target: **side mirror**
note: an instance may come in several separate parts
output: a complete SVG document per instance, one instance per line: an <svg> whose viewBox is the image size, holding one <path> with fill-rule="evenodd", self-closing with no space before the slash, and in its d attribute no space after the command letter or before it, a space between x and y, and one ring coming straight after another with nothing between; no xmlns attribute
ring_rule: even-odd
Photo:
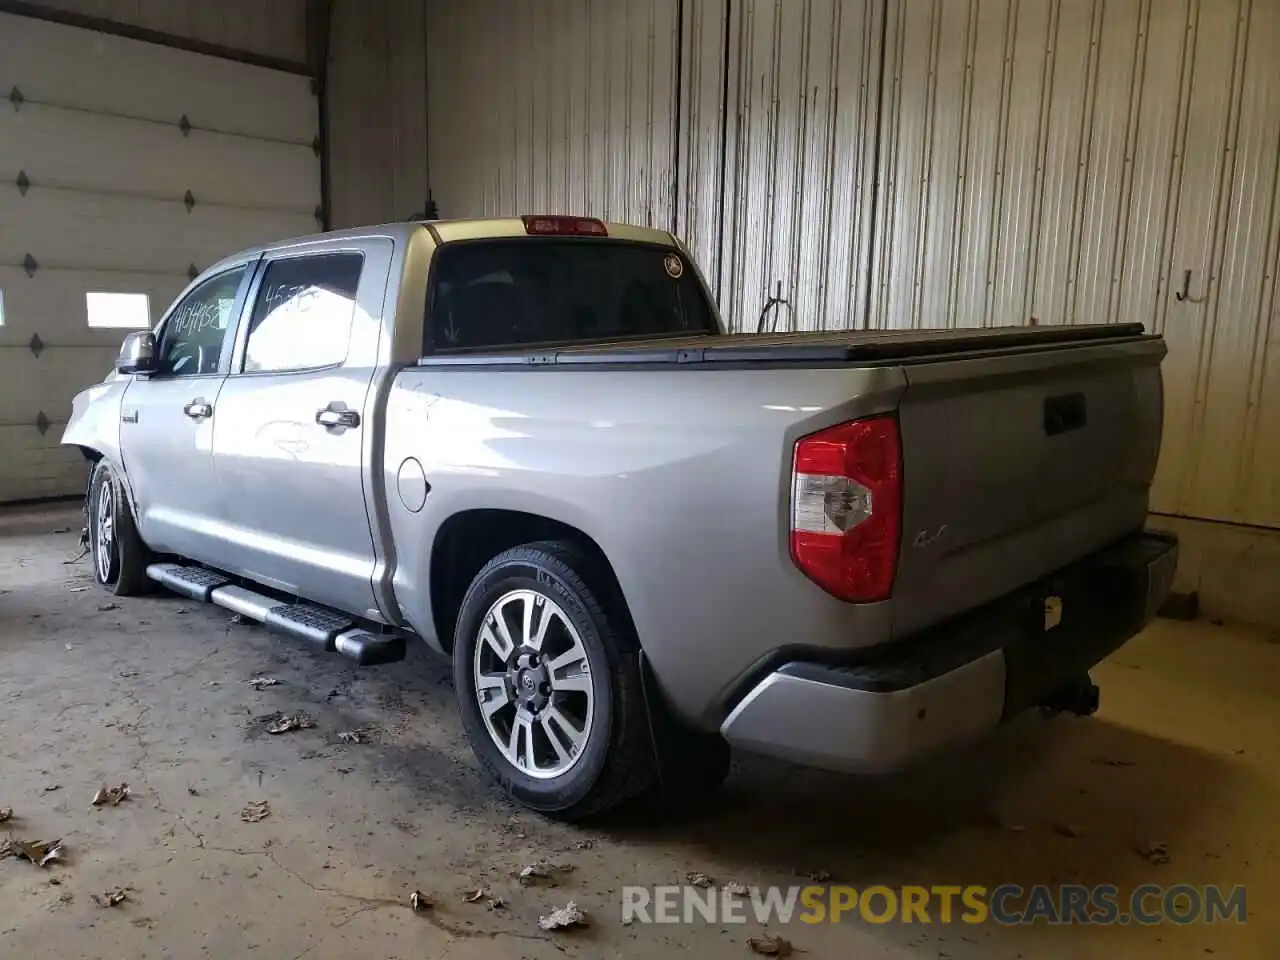
<svg viewBox="0 0 1280 960"><path fill-rule="evenodd" d="M156 370L156 340L152 331L137 331L130 333L125 337L115 363L117 374L147 374Z"/></svg>

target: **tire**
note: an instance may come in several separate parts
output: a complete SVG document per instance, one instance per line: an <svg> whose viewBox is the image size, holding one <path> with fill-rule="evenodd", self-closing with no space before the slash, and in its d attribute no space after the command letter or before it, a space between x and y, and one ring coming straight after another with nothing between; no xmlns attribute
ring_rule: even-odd
<svg viewBox="0 0 1280 960"><path fill-rule="evenodd" d="M453 665L462 722L472 749L483 767L513 798L547 816L572 823L609 810L646 791L657 778L637 645L619 600L610 601L611 590L592 577L592 561L572 542L553 541L521 545L494 558L476 575L463 601L455 635ZM505 623L510 643L501 635Z"/></svg>
<svg viewBox="0 0 1280 960"><path fill-rule="evenodd" d="M153 582L145 574L152 555L138 535L126 496L110 465L101 459L94 468L89 487L88 510L90 555L96 581L117 596L135 596L152 592Z"/></svg>

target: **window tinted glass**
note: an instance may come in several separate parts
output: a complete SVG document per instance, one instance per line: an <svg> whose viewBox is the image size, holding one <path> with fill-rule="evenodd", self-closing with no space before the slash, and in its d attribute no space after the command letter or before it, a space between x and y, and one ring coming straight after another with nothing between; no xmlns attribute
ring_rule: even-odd
<svg viewBox="0 0 1280 960"><path fill-rule="evenodd" d="M342 363L346 358L363 258L360 254L343 253L280 260L270 263L260 287L251 319L243 369L247 372L305 370Z"/></svg>
<svg viewBox="0 0 1280 960"><path fill-rule="evenodd" d="M427 328L426 350L471 349L539 343L704 333L713 331L711 315L701 289L683 255L663 246L615 242L539 239L471 242L442 248L437 257Z"/></svg>
<svg viewBox="0 0 1280 960"><path fill-rule="evenodd" d="M159 372L166 375L212 374L217 372L224 347L228 328L236 319L233 314L237 293L246 268L239 267L209 279L193 290L171 313L161 332L159 348L160 359Z"/></svg>

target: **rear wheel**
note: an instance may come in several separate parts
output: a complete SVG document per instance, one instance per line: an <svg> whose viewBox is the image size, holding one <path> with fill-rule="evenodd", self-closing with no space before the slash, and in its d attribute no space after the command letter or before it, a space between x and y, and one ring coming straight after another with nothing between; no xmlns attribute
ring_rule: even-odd
<svg viewBox="0 0 1280 960"><path fill-rule="evenodd" d="M101 459L94 468L88 494L89 544L95 577L98 583L118 596L133 596L150 592L152 583L145 573L151 555L139 537L123 490L110 465Z"/></svg>
<svg viewBox="0 0 1280 960"><path fill-rule="evenodd" d="M462 604L453 649L454 674L464 728L474 752L487 771L512 795L531 808L560 819L576 820L610 809L647 789L656 776L637 647L621 610L609 608L608 590L593 583L593 565L574 543L556 541L536 543L511 549L493 559L477 574Z"/></svg>

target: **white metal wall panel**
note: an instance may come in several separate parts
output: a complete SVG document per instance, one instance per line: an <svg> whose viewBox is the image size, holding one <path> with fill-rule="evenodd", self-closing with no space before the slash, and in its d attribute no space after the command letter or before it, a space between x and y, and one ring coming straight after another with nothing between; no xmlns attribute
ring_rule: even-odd
<svg viewBox="0 0 1280 960"><path fill-rule="evenodd" d="M1280 47L1280 0L896 0L889 26L889 60L885 88L883 212L874 250L873 324L896 327L1140 321L1166 336L1166 431L1152 505L1157 512L1280 526L1280 457L1273 442L1280 415L1274 380L1274 341L1277 177L1280 166L1280 78L1272 53ZM1188 299L1179 299L1189 269Z"/></svg>
<svg viewBox="0 0 1280 960"><path fill-rule="evenodd" d="M432 54L428 59L428 146L432 188L443 217L506 215L551 210L662 227L673 226L677 35L676 0L583 0L574 4L549 0L479 0L465 4L427 0L427 30Z"/></svg>
<svg viewBox="0 0 1280 960"><path fill-rule="evenodd" d="M92 17L246 52L302 63L306 58L306 0L38 0L41 7Z"/></svg>
<svg viewBox="0 0 1280 960"><path fill-rule="evenodd" d="M865 267L870 241L870 211L880 31L876 5L825 0L800 0L790 3L745 0L734 5L729 57L731 121L726 145L728 156L719 297L721 310L734 330L754 331L770 298L781 299L765 319L766 330L815 330L865 326ZM703 12L717 21L715 5L707 5ZM691 128L691 137L705 132Z"/></svg>
<svg viewBox="0 0 1280 960"><path fill-rule="evenodd" d="M375 5L355 0L338 0L334 3L328 85L331 218L334 228L409 219L424 212L428 188L426 136L426 89L425 10L422 0L383 0Z"/></svg>
<svg viewBox="0 0 1280 960"><path fill-rule="evenodd" d="M0 103L0 289L4 307L0 352L0 501L79 492L84 471L78 455L56 447L72 395L107 372L123 331L87 327L85 292L106 291L147 294L153 321L186 283L190 266L202 267L243 246L316 230L320 164L311 144L319 128L316 102L305 78L58 24L0 14L0 90L19 92Z"/></svg>

